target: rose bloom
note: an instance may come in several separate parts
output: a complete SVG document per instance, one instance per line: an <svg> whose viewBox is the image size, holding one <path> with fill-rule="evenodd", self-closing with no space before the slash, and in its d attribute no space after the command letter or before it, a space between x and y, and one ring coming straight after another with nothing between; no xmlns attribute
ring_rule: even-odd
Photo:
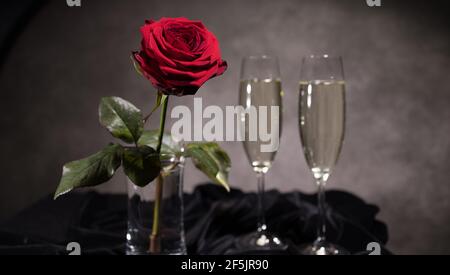
<svg viewBox="0 0 450 275"><path fill-rule="evenodd" d="M195 94L200 87L207 81L216 76L223 74L227 67L227 63L221 59L219 44L215 36L205 27L201 21L192 21L185 18L163 18L158 21L146 21L145 25L141 27L142 40L141 45L141 50L138 52L133 52L133 56L143 75L150 80L153 86L162 92L167 95L176 95L180 96L190 94Z"/></svg>

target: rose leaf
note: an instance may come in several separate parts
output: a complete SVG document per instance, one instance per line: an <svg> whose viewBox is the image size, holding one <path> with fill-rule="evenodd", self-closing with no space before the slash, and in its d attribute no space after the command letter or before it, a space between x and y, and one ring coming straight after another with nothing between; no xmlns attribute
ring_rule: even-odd
<svg viewBox="0 0 450 275"><path fill-rule="evenodd" d="M99 115L100 123L109 130L109 131L113 136L122 140L128 143L137 143L143 131L144 124L141 111L131 103L119 97L106 97L101 99L99 107Z"/></svg>
<svg viewBox="0 0 450 275"><path fill-rule="evenodd" d="M191 143L186 145L186 156L191 157L195 166L207 176L216 183L222 185L227 191L231 191L228 183L228 173L230 169L231 165L231 161L229 157L225 151L216 143L210 142L200 142L198 143Z"/></svg>
<svg viewBox="0 0 450 275"><path fill-rule="evenodd" d="M153 148L146 146L142 146L134 148L126 148L123 153L123 162L124 172L132 182L136 185L140 187L144 187L156 178L159 174L161 169L161 165L159 156Z"/></svg>
<svg viewBox="0 0 450 275"><path fill-rule="evenodd" d="M68 163L64 165L62 177L54 197L55 199L62 195L67 193L76 188L95 186L103 183L109 180L114 174L117 169L121 164L122 146L115 144L111 144L97 153L86 158Z"/></svg>

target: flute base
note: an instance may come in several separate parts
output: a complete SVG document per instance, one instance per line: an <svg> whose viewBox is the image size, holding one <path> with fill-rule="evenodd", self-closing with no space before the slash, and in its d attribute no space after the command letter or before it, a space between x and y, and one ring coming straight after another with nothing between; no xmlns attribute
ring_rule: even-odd
<svg viewBox="0 0 450 275"><path fill-rule="evenodd" d="M335 244L330 243L325 241L316 242L318 241L315 242L311 244L306 244L302 246L299 247L299 253L302 255L349 255L350 253L345 249Z"/></svg>
<svg viewBox="0 0 450 275"><path fill-rule="evenodd" d="M282 240L275 235L271 234L267 232L255 232L244 236L236 240L236 247L241 250L252 251L285 251L288 247Z"/></svg>

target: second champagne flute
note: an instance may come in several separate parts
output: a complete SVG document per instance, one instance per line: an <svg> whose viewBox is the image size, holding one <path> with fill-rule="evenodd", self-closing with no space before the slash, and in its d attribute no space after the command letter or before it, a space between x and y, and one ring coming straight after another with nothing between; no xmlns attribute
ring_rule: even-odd
<svg viewBox="0 0 450 275"><path fill-rule="evenodd" d="M313 55L303 58L300 86L299 107L299 125L301 141L305 158L318 187L318 218L317 237L315 241L302 247L300 253L310 255L338 255L349 254L345 249L327 241L326 236L326 214L325 187L339 157L344 139L345 125L345 83L342 58L325 55Z"/></svg>
<svg viewBox="0 0 450 275"><path fill-rule="evenodd" d="M265 175L271 167L278 149L280 135L282 122L281 112L282 104L282 90L280 76L279 64L276 57L262 55L264 56L250 56L243 59L241 72L240 91L240 97L239 104L244 107L245 112L241 115L241 122L244 129L245 127L245 139L243 143L245 151L252 167L257 176L258 182L258 222L257 231L246 236L238 241L238 245L241 249L254 250L282 250L287 247L278 237L270 233L265 220L264 205ZM267 127L267 133L275 133L277 141L275 146L268 149L268 142L261 139L261 127ZM259 112L266 109L266 112ZM269 143L273 144L273 140Z"/></svg>

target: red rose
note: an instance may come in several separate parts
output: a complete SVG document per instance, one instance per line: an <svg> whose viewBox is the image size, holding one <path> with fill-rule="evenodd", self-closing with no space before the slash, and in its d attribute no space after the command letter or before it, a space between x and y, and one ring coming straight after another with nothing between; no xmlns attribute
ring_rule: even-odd
<svg viewBox="0 0 450 275"><path fill-rule="evenodd" d="M142 40L141 45L141 51L133 53L134 58L145 77L149 79L153 85L167 95L178 95L195 94L200 87L208 80L223 73L227 67L227 63L221 59L219 44L215 36L205 27L201 21L192 21L185 18L163 18L158 21L146 21L145 25L141 27Z"/></svg>

